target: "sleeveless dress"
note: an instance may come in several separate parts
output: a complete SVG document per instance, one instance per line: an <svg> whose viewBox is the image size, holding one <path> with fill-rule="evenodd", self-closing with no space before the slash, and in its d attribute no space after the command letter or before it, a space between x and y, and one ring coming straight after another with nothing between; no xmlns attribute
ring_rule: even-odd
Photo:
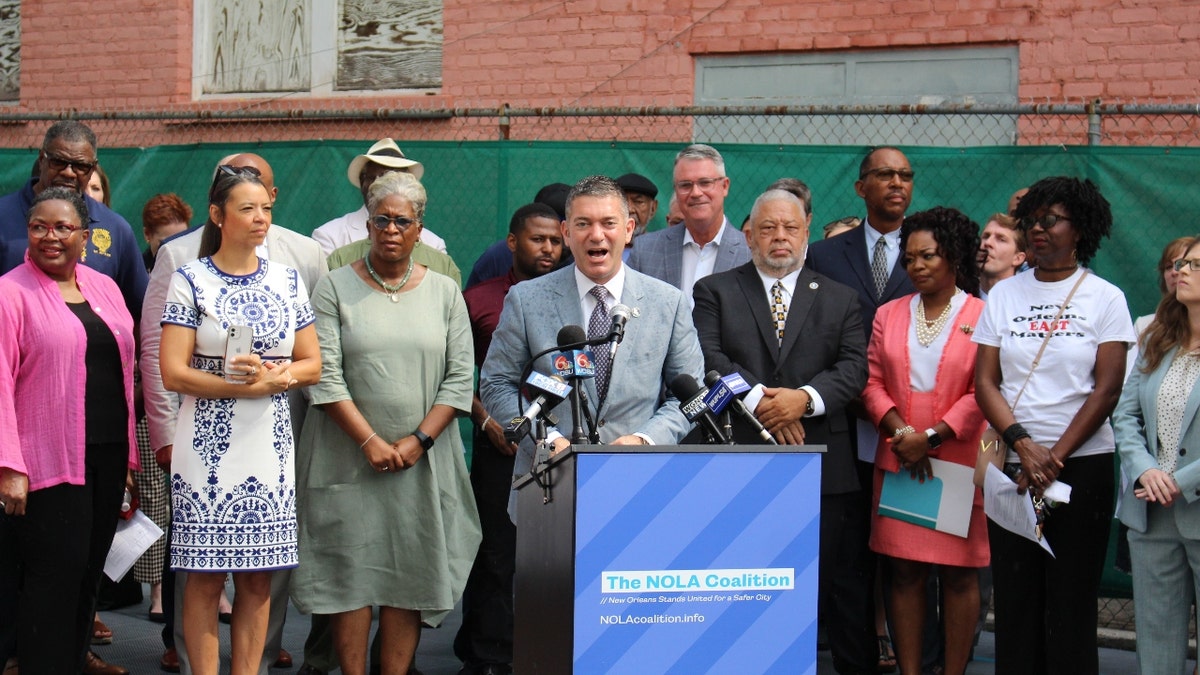
<svg viewBox="0 0 1200 675"><path fill-rule="evenodd" d="M210 572L276 570L297 566L297 533L292 433L287 396L280 392L269 397L217 399L184 396L174 442L171 472L172 515L171 566L175 570ZM185 326L196 331L192 368L222 375L228 327L248 324L254 331L253 351L265 361L290 359L296 331L314 322L306 290L295 269L260 258L256 272L238 277L219 270L208 257L181 266L172 277L161 323Z"/></svg>

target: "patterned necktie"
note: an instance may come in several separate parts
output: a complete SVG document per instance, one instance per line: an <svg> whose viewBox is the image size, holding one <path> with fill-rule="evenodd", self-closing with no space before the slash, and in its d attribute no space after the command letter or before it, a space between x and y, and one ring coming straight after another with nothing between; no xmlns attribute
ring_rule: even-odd
<svg viewBox="0 0 1200 675"><path fill-rule="evenodd" d="M889 271L887 267L886 246L886 242L884 237L881 235L874 245L872 263L872 273L876 289L876 296L881 299L889 276Z"/></svg>
<svg viewBox="0 0 1200 675"><path fill-rule="evenodd" d="M596 305L589 319L588 334L588 340L606 337L610 331L611 323L607 301L609 294L606 288L601 285L596 285L589 292L596 300ZM611 366L610 360L611 356L606 344L600 346L593 354L597 391L601 401L605 398L608 386Z"/></svg>
<svg viewBox="0 0 1200 675"><path fill-rule="evenodd" d="M772 293L772 314L776 327L778 341L781 347L782 344L788 309L783 296L784 288L781 281L777 280L771 289Z"/></svg>

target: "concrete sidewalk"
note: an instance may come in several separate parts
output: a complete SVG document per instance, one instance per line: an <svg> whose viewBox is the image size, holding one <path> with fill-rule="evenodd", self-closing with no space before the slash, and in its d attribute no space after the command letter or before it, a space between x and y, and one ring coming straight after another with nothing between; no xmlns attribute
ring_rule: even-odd
<svg viewBox="0 0 1200 675"><path fill-rule="evenodd" d="M158 665L163 649L160 637L161 625L150 622L147 617L149 604L147 600L143 605L101 613L102 620L114 631L113 644L94 647L95 652L108 662L126 667L134 675L153 675L160 672ZM453 612L441 628L424 630L417 658L418 667L426 675L456 675L461 665L452 652L452 641L461 621L461 613ZM303 663L303 645L309 629L309 618L290 607L284 635L284 646L294 657L295 665L291 670L271 669L271 675L282 675L296 672ZM1134 675L1137 671L1135 652L1103 647L1100 651L1101 673L1108 675ZM976 652L977 660L968 665L967 675L991 675L994 671L994 635L985 631ZM827 651L818 654L818 675L833 675L834 671ZM229 653L228 626L222 625L222 656L227 668ZM1129 644L1127 635L1117 643Z"/></svg>

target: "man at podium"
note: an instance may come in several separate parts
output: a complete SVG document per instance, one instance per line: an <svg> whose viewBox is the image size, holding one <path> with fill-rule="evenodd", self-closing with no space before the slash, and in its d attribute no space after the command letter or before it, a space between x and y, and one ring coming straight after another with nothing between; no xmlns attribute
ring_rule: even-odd
<svg viewBox="0 0 1200 675"><path fill-rule="evenodd" d="M589 339L613 335L612 309L619 303L629 309L623 340L614 357L609 342L592 348L596 376L572 382L584 390L601 442L611 444L676 444L691 427L673 394L663 395L665 383L684 373L701 381L703 374L700 347L689 313L689 303L678 289L622 265L622 252L633 236L634 224L622 189L608 177L591 176L574 185L567 198L562 237L574 256L574 265L512 287L506 297L499 323L480 373L480 397L488 411L504 421L526 413L518 394L523 368L534 354L556 346L558 333L565 325L585 328ZM557 452L570 444L565 434L575 425L569 404L560 404L552 409L560 424L546 435ZM533 465L534 447L529 438L523 439L517 454L513 475L527 474ZM534 361L534 373L554 374L551 353ZM509 513L516 522L515 492L510 496Z"/></svg>
<svg viewBox="0 0 1200 675"><path fill-rule="evenodd" d="M811 215L794 195L781 190L768 190L756 199L744 232L753 262L697 281L694 291L694 318L707 368L723 375L737 372L750 384L766 387L753 413L780 444L824 444L828 448L822 460L818 612L826 630L836 670L841 674L874 672L875 636L869 621L869 568L867 519L844 407L863 390L867 379L866 346L857 292L804 267ZM752 443L757 436L747 423L734 418L734 440Z"/></svg>

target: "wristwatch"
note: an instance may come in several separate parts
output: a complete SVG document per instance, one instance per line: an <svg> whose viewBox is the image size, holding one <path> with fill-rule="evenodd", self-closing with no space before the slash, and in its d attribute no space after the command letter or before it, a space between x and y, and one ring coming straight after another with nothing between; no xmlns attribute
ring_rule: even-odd
<svg viewBox="0 0 1200 675"><path fill-rule="evenodd" d="M930 449L937 449L942 443L942 439L938 433L932 427L925 430L927 438L927 444Z"/></svg>
<svg viewBox="0 0 1200 675"><path fill-rule="evenodd" d="M412 434L419 442L421 446L425 451L429 451L434 446L434 439L417 428Z"/></svg>

